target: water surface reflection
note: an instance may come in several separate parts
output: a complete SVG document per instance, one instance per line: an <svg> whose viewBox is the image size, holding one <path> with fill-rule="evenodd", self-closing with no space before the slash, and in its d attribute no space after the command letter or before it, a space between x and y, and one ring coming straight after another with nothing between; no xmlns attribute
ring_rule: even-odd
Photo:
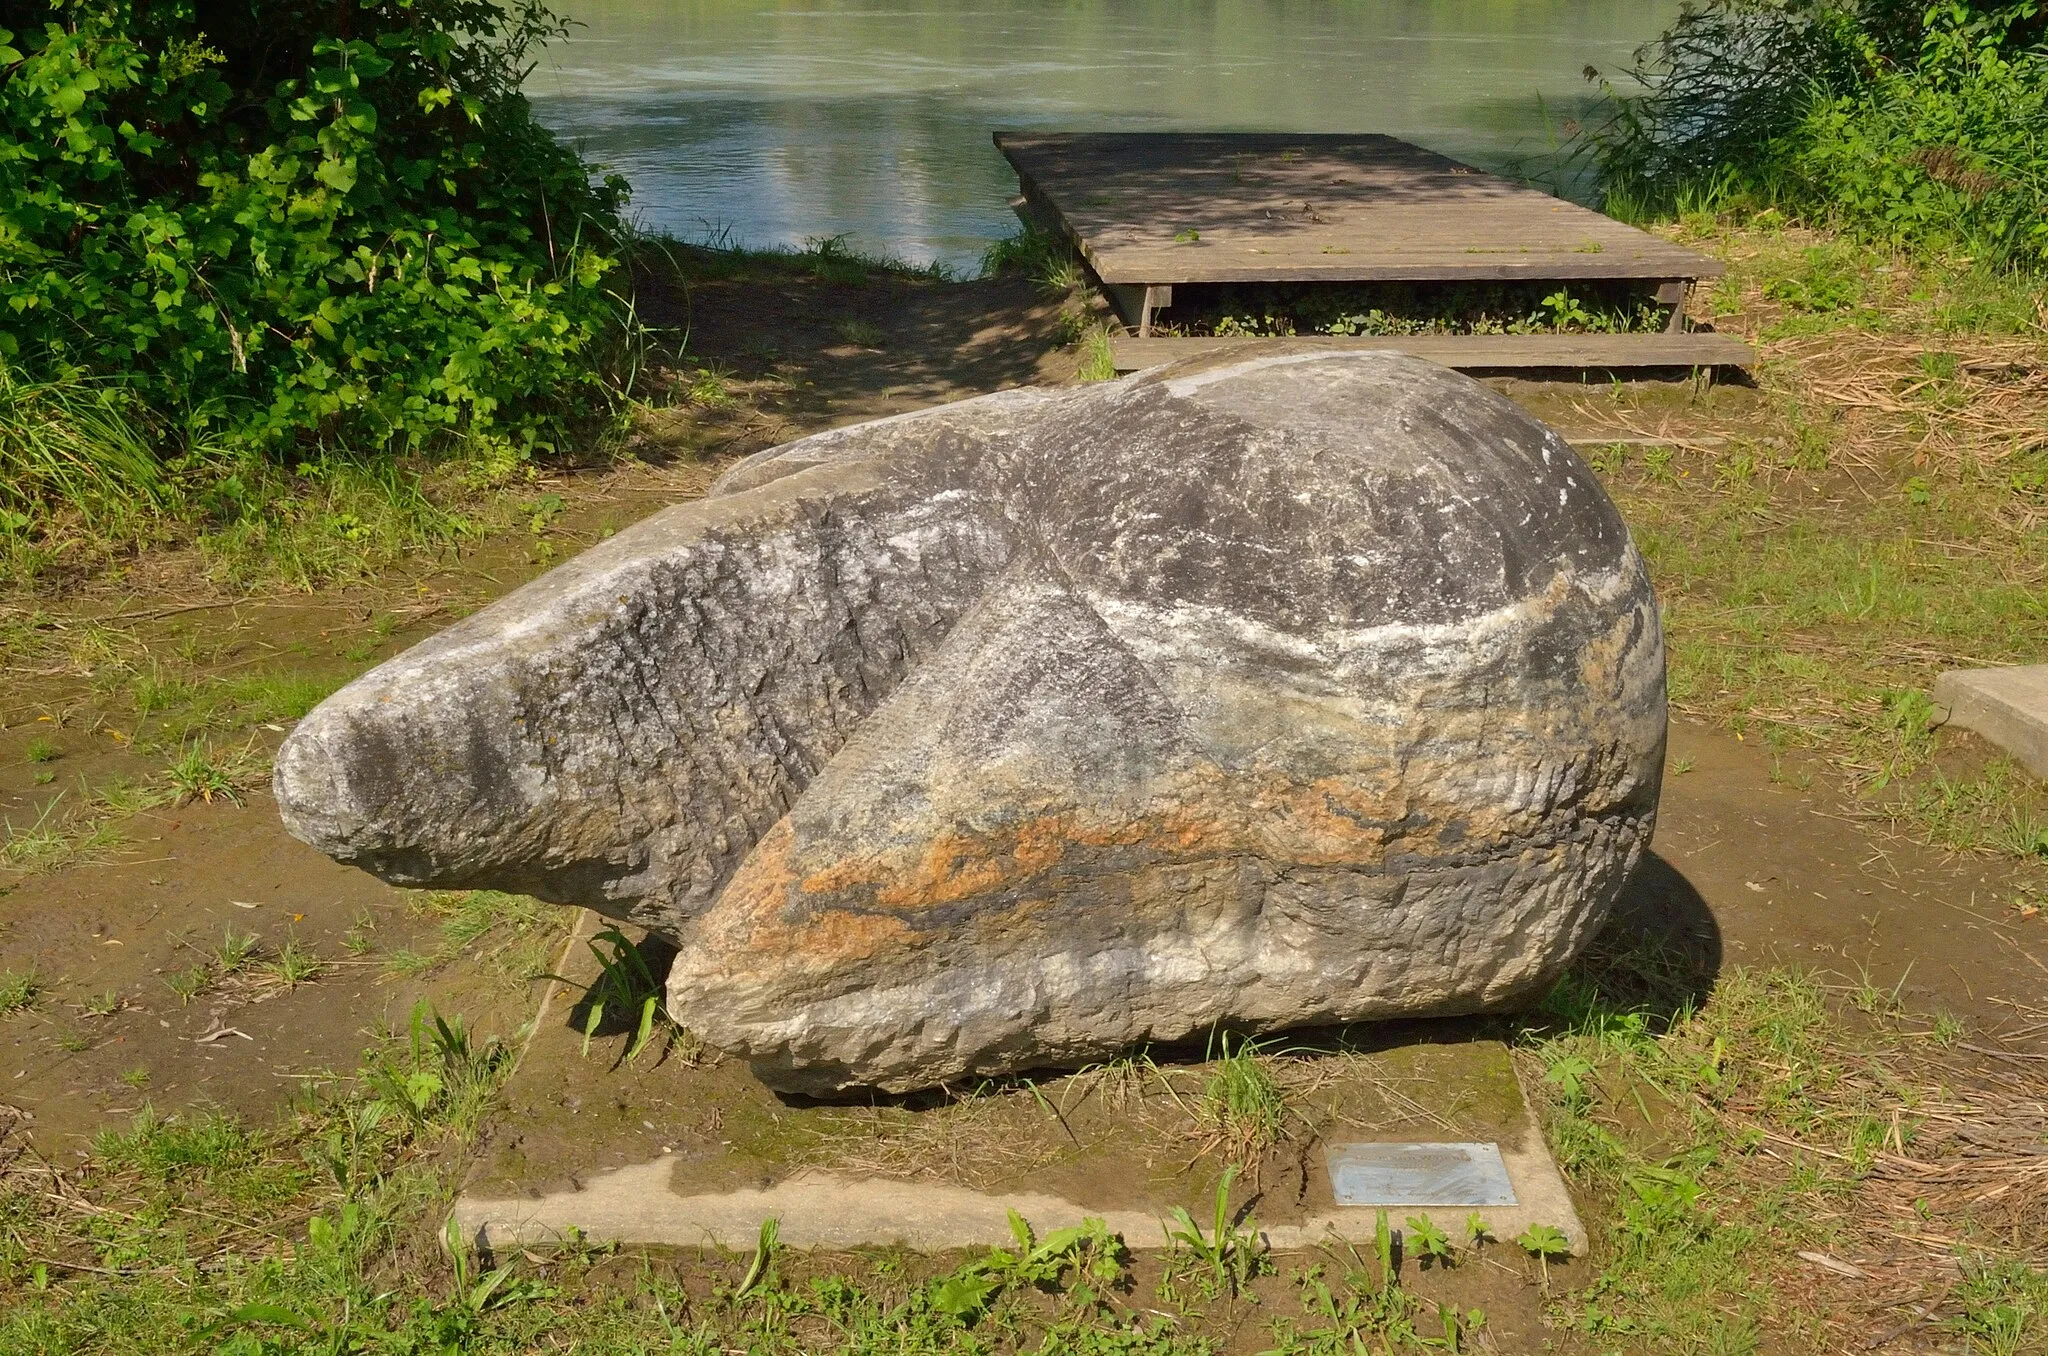
<svg viewBox="0 0 2048 1356"><path fill-rule="evenodd" d="M693 238L725 230L748 244L791 244L843 232L858 246L965 268L1014 223L1005 206L1015 183L988 140L993 128L1387 131L1492 167L1544 150L1554 125L1582 110L1584 65L1618 66L1676 12L1668 0L1028 0L999 5L906 3L901 0L561 0L559 7L583 26L548 52L528 85L542 117L635 184L635 212L645 226Z"/></svg>

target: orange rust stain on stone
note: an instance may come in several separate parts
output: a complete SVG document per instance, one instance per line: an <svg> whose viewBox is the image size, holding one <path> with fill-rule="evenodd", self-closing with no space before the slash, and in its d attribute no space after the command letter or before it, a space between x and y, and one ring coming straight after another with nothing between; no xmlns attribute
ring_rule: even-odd
<svg viewBox="0 0 2048 1356"><path fill-rule="evenodd" d="M1622 614L1604 633L1593 639L1584 649L1580 665L1580 681L1589 692L1605 696L1621 686L1624 679L1624 667L1637 640L1638 618L1634 612Z"/></svg>
<svg viewBox="0 0 2048 1356"><path fill-rule="evenodd" d="M912 871L876 890L876 902L886 908L905 909L956 902L973 895L985 893L1038 873L1024 864L999 837L996 841L947 832L933 839Z"/></svg>
<svg viewBox="0 0 2048 1356"><path fill-rule="evenodd" d="M790 861L795 845L794 829L786 817L765 834L720 895L698 935L699 947L734 957L742 970L753 967L742 962L747 954L792 959L810 958L836 965L846 960L870 957L904 941L910 929L892 916L827 909L791 920L785 912L792 894L804 888Z"/></svg>
<svg viewBox="0 0 2048 1356"><path fill-rule="evenodd" d="M1418 777L1426 785L1430 771L1409 765L1404 787L1376 786L1368 779L1330 776L1303 785L1276 778L1198 777L1180 801L1131 818L1095 818L1073 811L1038 815L987 834L943 831L922 847L865 855L804 873L795 866L795 832L786 819L764 836L705 919L699 942L748 970L741 954L790 956L830 966L918 943L915 916L928 909L984 898L995 912L977 918L972 926L1005 925L1017 912L1048 903L1049 877L1067 862L1087 866L1111 849L1133 850L1139 874L1200 860L1247 855L1282 863L1339 868L1378 865L1396 840L1402 851L1427 858L1507 834L1517 827L1479 807L1435 804L1413 790ZM1456 818L1465 834L1454 849L1439 841L1443 826Z"/></svg>

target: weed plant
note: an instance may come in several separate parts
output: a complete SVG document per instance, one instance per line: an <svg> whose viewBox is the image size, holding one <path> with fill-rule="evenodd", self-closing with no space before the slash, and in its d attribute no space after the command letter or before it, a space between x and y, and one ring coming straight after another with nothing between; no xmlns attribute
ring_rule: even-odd
<svg viewBox="0 0 2048 1356"><path fill-rule="evenodd" d="M1086 330L1079 342L1081 351L1077 372L1077 379L1084 382L1097 382L1113 380L1117 374L1109 331L1105 326L1097 325Z"/></svg>
<svg viewBox="0 0 2048 1356"><path fill-rule="evenodd" d="M1459 334L1525 334L1662 332L1669 312L1623 285L1579 284L1576 289L1551 285L1504 284L1439 286L1393 283L1371 285L1300 287L1238 285L1176 288L1176 303L1164 328L1175 334L1258 337L1316 334L1347 337Z"/></svg>
<svg viewBox="0 0 2048 1356"><path fill-rule="evenodd" d="M296 937L290 937L279 949L275 958L266 965L266 973L287 989L317 980L329 967Z"/></svg>
<svg viewBox="0 0 2048 1356"><path fill-rule="evenodd" d="M200 743L193 743L182 750L167 770L167 777L176 794L177 804L196 800L211 804L216 797L231 801L236 801L233 781L206 746Z"/></svg>
<svg viewBox="0 0 2048 1356"><path fill-rule="evenodd" d="M1284 1135L1288 1113L1284 1095L1268 1064L1264 1048L1254 1039L1217 1032L1207 1052L1213 1067L1204 1084L1197 1117L1235 1169L1254 1164L1262 1153Z"/></svg>
<svg viewBox="0 0 2048 1356"><path fill-rule="evenodd" d="M0 972L0 1016L7 1016L27 1010L35 1004L42 991L41 983L32 967L25 970Z"/></svg>
<svg viewBox="0 0 2048 1356"><path fill-rule="evenodd" d="M1226 1168L1214 1191L1212 1220L1206 1234L1184 1206L1178 1206L1162 1228L1169 1251L1161 1284L1162 1297L1177 1302L1185 1285L1191 1284L1204 1296L1211 1299L1234 1297L1255 1277L1267 1270L1269 1265L1263 1242L1254 1226L1234 1221L1229 1200L1231 1188L1240 1173L1235 1164Z"/></svg>
<svg viewBox="0 0 2048 1356"><path fill-rule="evenodd" d="M586 943L599 968L599 977L587 986L559 975L550 977L583 991L584 1020L582 1054L587 1057L592 1041L609 1015L626 1018L632 1033L620 1058L628 1064L637 1059L660 1030L671 1033L676 1027L663 1006L663 992L641 952L616 926L607 926Z"/></svg>
<svg viewBox="0 0 2048 1356"><path fill-rule="evenodd" d="M1088 286L1088 273L1072 245L1056 233L1027 226L1016 234L996 242L985 251L982 262L983 277L994 277L1011 271L1023 273L1051 295L1062 296Z"/></svg>

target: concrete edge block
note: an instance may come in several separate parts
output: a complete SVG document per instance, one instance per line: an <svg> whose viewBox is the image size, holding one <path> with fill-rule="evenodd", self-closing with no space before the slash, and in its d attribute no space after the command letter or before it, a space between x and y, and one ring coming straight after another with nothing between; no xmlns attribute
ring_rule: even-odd
<svg viewBox="0 0 2048 1356"><path fill-rule="evenodd" d="M2001 668L1947 670L1937 677L1930 696L1938 722L1974 732L2010 755L2034 776L2048 781L2048 664Z"/></svg>
<svg viewBox="0 0 2048 1356"><path fill-rule="evenodd" d="M458 1197L452 1216L459 1234L483 1247L551 1245L578 1237L589 1242L700 1247L743 1253L755 1247L763 1221L775 1218L782 1243L797 1249L902 1246L926 1252L1011 1245L1010 1211L1024 1217L1040 1234L1098 1218L1134 1251L1168 1247L1164 1218L1142 1209L1100 1210L1042 1193L985 1193L953 1185L845 1177L810 1169L767 1187L688 1195L673 1190L672 1177L680 1159L666 1156L593 1176L579 1189L522 1198ZM1491 1238L1507 1244L1533 1225L1550 1225L1563 1231L1575 1256L1586 1251L1587 1234L1532 1117L1520 1145L1501 1148L1519 1204L1480 1208ZM1378 1210L1361 1206L1339 1208L1293 1223L1259 1228L1269 1248L1295 1252L1327 1242L1372 1243ZM1410 1216L1425 1217L1461 1246L1472 1207L1386 1207L1395 1230Z"/></svg>

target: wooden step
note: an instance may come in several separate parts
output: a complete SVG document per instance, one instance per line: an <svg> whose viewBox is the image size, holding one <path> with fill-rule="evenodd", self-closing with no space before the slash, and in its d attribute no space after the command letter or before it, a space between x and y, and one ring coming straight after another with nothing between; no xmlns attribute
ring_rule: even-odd
<svg viewBox="0 0 2048 1356"><path fill-rule="evenodd" d="M1461 371L1487 370L1498 371L1546 369L1603 370L1662 368L1751 367L1756 355L1747 343L1732 336L1709 332L1615 334L1443 335L1361 337L1306 336L1283 340L1233 338L1111 337L1112 356L1118 372L1138 371L1195 355L1274 344L1331 349L1335 351L1396 350Z"/></svg>

